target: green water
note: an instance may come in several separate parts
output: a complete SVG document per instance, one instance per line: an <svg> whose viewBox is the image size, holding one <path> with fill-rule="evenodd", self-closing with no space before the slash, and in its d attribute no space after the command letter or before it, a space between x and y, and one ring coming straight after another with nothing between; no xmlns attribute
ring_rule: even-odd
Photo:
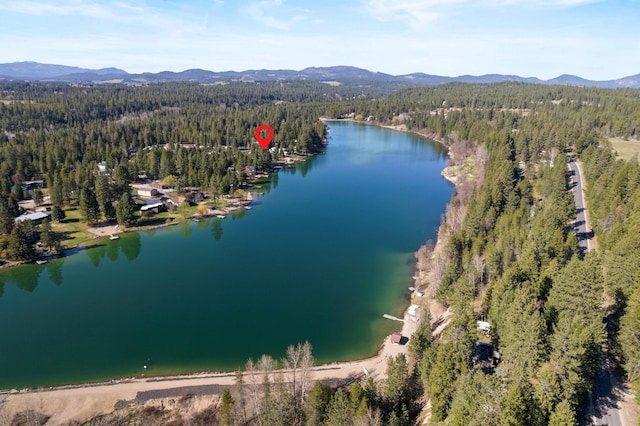
<svg viewBox="0 0 640 426"><path fill-rule="evenodd" d="M141 375L145 364L149 365L148 375L234 369L264 353L280 358L288 345L310 340L318 363L366 357L377 351L385 335L398 328L398 323L382 319L382 313L399 314L406 308L413 269L413 252L428 239L433 239L442 214L454 189L439 176L447 157L443 147L409 134L349 123L330 122L330 144L325 154L275 175L269 188L250 210L219 219L191 222L151 232L125 234L119 241L104 240L103 245L42 265L30 265L0 272L0 389L75 383Z"/></svg>

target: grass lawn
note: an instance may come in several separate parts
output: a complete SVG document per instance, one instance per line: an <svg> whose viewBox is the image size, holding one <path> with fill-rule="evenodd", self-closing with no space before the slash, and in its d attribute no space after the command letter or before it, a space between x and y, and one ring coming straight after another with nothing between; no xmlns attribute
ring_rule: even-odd
<svg viewBox="0 0 640 426"><path fill-rule="evenodd" d="M149 227L155 227L185 220L191 218L197 211L197 206L190 206L188 207L182 207L174 212L162 212L141 217L131 229L134 230L138 228L143 229Z"/></svg>
<svg viewBox="0 0 640 426"><path fill-rule="evenodd" d="M625 140L621 138L609 138L610 141L614 149L617 153L618 157L626 160L630 160L633 155L637 153L640 158L640 141L636 140Z"/></svg>
<svg viewBox="0 0 640 426"><path fill-rule="evenodd" d="M95 237L87 231L87 225L82 222L82 217L80 211L74 208L65 210L65 219L61 222L52 221L52 230L63 234L63 239L62 244L68 248L76 246L82 243L87 243L88 241L95 240Z"/></svg>

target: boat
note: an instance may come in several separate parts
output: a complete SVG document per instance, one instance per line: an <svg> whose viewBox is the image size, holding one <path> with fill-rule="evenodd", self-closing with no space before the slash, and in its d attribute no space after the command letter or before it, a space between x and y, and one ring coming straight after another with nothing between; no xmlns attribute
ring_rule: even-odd
<svg viewBox="0 0 640 426"><path fill-rule="evenodd" d="M35 262L39 265L42 265L48 263L48 261L46 260L38 260Z"/></svg>
<svg viewBox="0 0 640 426"><path fill-rule="evenodd" d="M245 209L248 210L252 209L252 207L250 206L244 206Z"/></svg>
<svg viewBox="0 0 640 426"><path fill-rule="evenodd" d="M221 214L215 216L220 219L224 219L227 217L224 215L219 215Z"/></svg>
<svg viewBox="0 0 640 426"><path fill-rule="evenodd" d="M191 220L195 222L200 222L200 219L198 218L192 218Z"/></svg>
<svg viewBox="0 0 640 426"><path fill-rule="evenodd" d="M120 237L117 235L112 235L108 238L110 238L110 240L118 240Z"/></svg>

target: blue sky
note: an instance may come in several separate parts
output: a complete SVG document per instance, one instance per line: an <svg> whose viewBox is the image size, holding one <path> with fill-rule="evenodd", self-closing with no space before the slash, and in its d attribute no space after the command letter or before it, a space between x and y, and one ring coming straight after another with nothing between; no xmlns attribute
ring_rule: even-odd
<svg viewBox="0 0 640 426"><path fill-rule="evenodd" d="M203 68L216 71L277 68L300 69L311 66L352 65L375 71L396 74L419 72L449 76L495 73L535 76L546 79L565 73L592 79L611 79L640 73L640 34L637 29L640 18L640 0L335 0L313 1L289 0L156 0L26 0L12 1L0 0L1 27L0 32L0 62L33 61L97 68L113 66L134 72Z"/></svg>

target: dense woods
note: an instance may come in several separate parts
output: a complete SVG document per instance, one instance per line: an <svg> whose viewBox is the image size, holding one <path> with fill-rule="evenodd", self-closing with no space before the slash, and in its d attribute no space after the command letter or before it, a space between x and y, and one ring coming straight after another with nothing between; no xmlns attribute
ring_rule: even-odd
<svg viewBox="0 0 640 426"><path fill-rule="evenodd" d="M247 387L261 393L253 410L245 410L246 399L241 386L226 393L219 414L223 424L413 424L429 400L432 423L468 425L573 425L587 417L588 396L605 360L628 379L640 396L640 175L638 159L616 160L608 137L637 138L640 127L640 91L501 83L492 85L455 84L437 87L408 89L382 97L365 96L352 86L335 87L314 83L231 84L227 85L166 84L143 87L76 87L33 84L2 83L0 113L0 232L6 235L4 251L13 259L31 259L35 241L54 246L49 223L14 225L13 218L20 213L17 202L30 196L22 187L24 181L43 179L54 221L63 218L69 205L79 207L88 223L112 219L128 225L134 219L129 184L141 174L157 180L173 176L177 187L224 193L242 184L245 165L267 171L284 152L319 153L326 130L317 117L352 118L372 123L404 125L409 130L431 135L474 161L475 176L459 184L439 234L446 239L445 255L438 259L432 293L455 314L451 323L439 337L433 337L427 318L410 340L409 355L389 360L387 379L333 387L318 383L292 389L276 375L274 361L266 358L246 368L265 372L264 381ZM570 224L577 214L569 187L566 151L572 151L582 162L588 186L587 202L599 248L588 254L582 253ZM276 131L272 151L263 151L253 140L253 129L266 122ZM498 364L489 367L478 360L478 342L490 343L500 355ZM477 331L477 320L482 317L492 324L488 337ZM292 359L302 359L308 348L291 348ZM98 174L98 163L105 161L110 177Z"/></svg>

